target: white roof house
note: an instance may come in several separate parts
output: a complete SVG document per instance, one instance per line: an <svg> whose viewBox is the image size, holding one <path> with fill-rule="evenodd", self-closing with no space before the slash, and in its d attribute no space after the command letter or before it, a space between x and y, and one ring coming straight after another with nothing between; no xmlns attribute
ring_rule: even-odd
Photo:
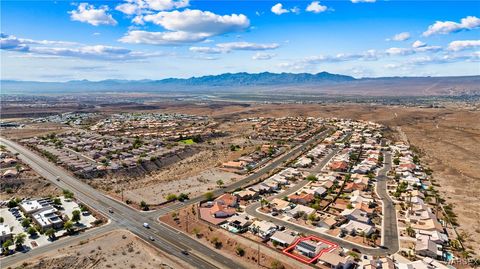
<svg viewBox="0 0 480 269"><path fill-rule="evenodd" d="M349 222L340 226L340 228L348 233L353 233L358 234L365 233L367 236L374 232L374 227L368 224L352 220L349 221Z"/></svg>

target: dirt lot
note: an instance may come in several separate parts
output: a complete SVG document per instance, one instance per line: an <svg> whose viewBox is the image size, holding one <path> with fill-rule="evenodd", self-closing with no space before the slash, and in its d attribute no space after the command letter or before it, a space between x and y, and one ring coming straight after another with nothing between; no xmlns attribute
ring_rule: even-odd
<svg viewBox="0 0 480 269"><path fill-rule="evenodd" d="M17 179L9 180L14 182L14 184L6 186L0 190L0 200L7 200L13 197L21 198L30 197L38 197L39 193L43 196L50 196L48 195L56 196L61 194L62 190L54 185L49 181L41 177L37 174L30 170L26 171L22 171Z"/></svg>
<svg viewBox="0 0 480 269"><path fill-rule="evenodd" d="M27 265L23 268L39 269L42 268L77 268L81 269L88 268L164 268L190 268L187 264L173 259L165 254L150 246L142 240L135 236L129 232L122 230L116 230L99 236L86 242L84 242L64 248L47 252L41 256L26 260L22 265Z"/></svg>

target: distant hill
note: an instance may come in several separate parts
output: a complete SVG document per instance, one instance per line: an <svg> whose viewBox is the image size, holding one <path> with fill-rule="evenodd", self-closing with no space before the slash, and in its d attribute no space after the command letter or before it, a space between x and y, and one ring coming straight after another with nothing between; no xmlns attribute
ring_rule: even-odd
<svg viewBox="0 0 480 269"><path fill-rule="evenodd" d="M303 73L276 73L264 72L255 74L247 73L228 73L217 75L211 75L184 79L178 78L171 78L159 80L121 80L111 79L99 81L78 80L65 82L44 82L4 80L0 81L3 94L79 93L88 92L100 93L105 92L156 92L161 93L178 92L196 94L237 93L245 94L252 93L277 94L299 94L344 95L399 96L457 95L480 94L480 76L448 77L404 77L370 78L356 79L350 76L323 72L315 74Z"/></svg>

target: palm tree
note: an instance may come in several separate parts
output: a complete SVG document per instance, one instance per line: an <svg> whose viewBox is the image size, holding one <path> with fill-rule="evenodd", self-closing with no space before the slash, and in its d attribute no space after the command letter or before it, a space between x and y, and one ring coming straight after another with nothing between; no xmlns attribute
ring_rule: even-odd
<svg viewBox="0 0 480 269"><path fill-rule="evenodd" d="M24 233L20 233L18 234L14 237L15 243L17 249L20 249L24 243L26 238L26 234Z"/></svg>
<svg viewBox="0 0 480 269"><path fill-rule="evenodd" d="M69 233L71 233L73 230L73 223L72 221L68 221L64 223L64 229Z"/></svg>

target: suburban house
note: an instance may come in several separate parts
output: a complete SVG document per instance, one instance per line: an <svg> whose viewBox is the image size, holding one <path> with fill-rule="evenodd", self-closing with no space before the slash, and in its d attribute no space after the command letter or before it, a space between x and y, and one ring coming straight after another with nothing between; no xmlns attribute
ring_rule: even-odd
<svg viewBox="0 0 480 269"><path fill-rule="evenodd" d="M416 238L415 253L418 255L435 259L437 259L442 256L441 245L438 244L431 240L429 236L425 235L417 235Z"/></svg>
<svg viewBox="0 0 480 269"><path fill-rule="evenodd" d="M314 195L310 193L303 192L299 194L292 194L289 196L288 197L290 201L290 202L303 205L309 204L315 200L315 196Z"/></svg>
<svg viewBox="0 0 480 269"><path fill-rule="evenodd" d="M246 214L242 214L238 215L235 215L228 219L227 225L226 229L234 233L241 233L245 232L252 223L252 221L248 215Z"/></svg>
<svg viewBox="0 0 480 269"><path fill-rule="evenodd" d="M236 209L222 204L219 202L215 202L213 206L210 209L210 214L216 218L224 218L229 217L235 214L236 213Z"/></svg>
<svg viewBox="0 0 480 269"><path fill-rule="evenodd" d="M325 249L330 247L330 245L324 243L311 240L305 240L300 242L299 242L295 247L297 251L310 258L312 258L319 254L321 250Z"/></svg>
<svg viewBox="0 0 480 269"><path fill-rule="evenodd" d="M250 231L258 236L263 239L268 239L277 229L277 225L274 224L270 222L264 220L260 221L256 220L249 227Z"/></svg>
<svg viewBox="0 0 480 269"><path fill-rule="evenodd" d="M351 209L346 209L340 213L343 216L350 220L352 220L368 224L371 222L370 219L365 211L355 208Z"/></svg>
<svg viewBox="0 0 480 269"><path fill-rule="evenodd" d="M363 233L367 236L371 234L375 231L374 227L368 224L356 221L350 220L349 222L340 226L341 229L345 232L349 234L358 235Z"/></svg>
<svg viewBox="0 0 480 269"><path fill-rule="evenodd" d="M298 235L291 231L276 231L270 238L271 241L274 242L283 247L286 247L294 243L299 237Z"/></svg>
<svg viewBox="0 0 480 269"><path fill-rule="evenodd" d="M238 203L238 201L237 197L229 193L225 193L214 200L214 202L230 207L237 207Z"/></svg>
<svg viewBox="0 0 480 269"><path fill-rule="evenodd" d="M288 211L287 211L286 215L290 217L296 217L300 215L306 214L307 215L311 214L315 212L315 209L302 205L297 205L292 209Z"/></svg>

